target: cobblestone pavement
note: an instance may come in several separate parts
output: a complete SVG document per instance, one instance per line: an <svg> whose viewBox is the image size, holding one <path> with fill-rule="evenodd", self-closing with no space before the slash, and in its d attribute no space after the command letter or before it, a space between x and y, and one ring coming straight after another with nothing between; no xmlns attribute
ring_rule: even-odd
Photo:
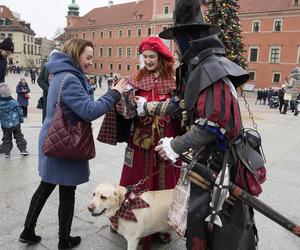
<svg viewBox="0 0 300 250"><path fill-rule="evenodd" d="M22 228L31 197L40 181L37 170L37 146L38 136L41 125L41 111L35 108L38 100L42 92L38 85L29 84L31 91L31 96L28 117L22 126L22 130L28 142L28 149L30 156L22 157L15 146L11 153L11 158L5 159L2 153L0 157L0 250L29 249L39 250L50 249L57 249L57 240L58 220L57 216L58 200L58 193L56 189L46 204L40 216L36 230L42 237L40 244L33 246L25 246L17 241ZM254 105L254 93L247 93L249 103L259 130L263 139L264 152L267 158L268 178L263 187L265 192L258 198L296 223L300 225L300 153L300 118L292 115L291 111L286 115L280 115L278 110L269 109L266 105ZM126 242L121 235L110 233L108 220L103 217L92 217L85 207L91 198L94 189L100 182L118 182L120 175L125 145L111 146L96 142L97 157L90 161L91 174L89 183L78 186L76 197L75 213L72 230L72 235L80 235L83 239L81 244L75 249L92 250L100 249L109 250L115 250L126 249ZM256 221L260 238L259 249L268 250L293 250L300 249L300 242L298 238L256 211ZM166 249L173 250L185 249L185 241L174 234L173 241L169 244L163 245L155 242L152 249ZM20 77L19 75L9 75L6 79L13 92ZM241 99L241 109L246 127L251 127L252 123ZM97 135L102 119L98 119L93 124L95 136ZM102 88L96 90L96 96L102 95L108 87L104 84Z"/></svg>

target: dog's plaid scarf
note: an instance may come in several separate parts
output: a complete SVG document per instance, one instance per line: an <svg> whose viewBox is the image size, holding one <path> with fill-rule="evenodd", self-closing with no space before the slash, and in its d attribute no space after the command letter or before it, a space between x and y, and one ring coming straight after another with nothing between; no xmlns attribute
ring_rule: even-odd
<svg viewBox="0 0 300 250"><path fill-rule="evenodd" d="M119 218L137 223L138 221L132 210L133 209L138 209L143 208L150 207L150 205L142 199L140 197L141 193L136 194L132 191L125 194L125 198L120 208L116 213L115 215L109 218L110 221L114 229L117 230L118 228L118 222Z"/></svg>

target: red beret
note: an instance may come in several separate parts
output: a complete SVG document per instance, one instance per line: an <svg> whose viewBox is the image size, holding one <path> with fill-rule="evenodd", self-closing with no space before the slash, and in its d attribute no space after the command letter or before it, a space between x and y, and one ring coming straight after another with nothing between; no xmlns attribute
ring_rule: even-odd
<svg viewBox="0 0 300 250"><path fill-rule="evenodd" d="M156 52L160 54L166 59L169 61L173 61L174 59L169 49L163 42L159 37L148 37L144 39L143 39L139 47L139 52L142 53L146 50L151 50Z"/></svg>

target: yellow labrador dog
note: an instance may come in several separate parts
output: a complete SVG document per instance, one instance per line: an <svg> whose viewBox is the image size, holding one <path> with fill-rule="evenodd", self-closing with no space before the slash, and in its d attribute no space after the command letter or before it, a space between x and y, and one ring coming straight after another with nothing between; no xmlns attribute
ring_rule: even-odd
<svg viewBox="0 0 300 250"><path fill-rule="evenodd" d="M160 232L165 233L173 230L167 222L168 211L172 200L173 199L174 189L170 189L168 190L143 192L140 197L151 206L140 209L132 209L138 221L137 223L119 218L118 223L118 228L117 232L124 236L128 244L128 250L136 250L138 247L139 240L148 235ZM115 214L120 208L124 200L127 189L124 187L107 183L103 183L98 186L93 194L94 197L88 205L88 209L94 217L103 214L108 218L115 215Z"/></svg>

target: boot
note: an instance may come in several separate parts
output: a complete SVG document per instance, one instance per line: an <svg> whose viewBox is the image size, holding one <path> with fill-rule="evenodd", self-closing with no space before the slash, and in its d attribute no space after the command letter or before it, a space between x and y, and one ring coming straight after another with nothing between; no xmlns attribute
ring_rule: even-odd
<svg viewBox="0 0 300 250"><path fill-rule="evenodd" d="M41 237L36 235L35 232L35 228L37 221L39 215L48 198L56 186L53 184L46 183L42 181L41 182L39 186L35 192L31 200L29 208L24 225L24 229L19 238L19 241L23 243L35 244L41 241Z"/></svg>
<svg viewBox="0 0 300 250"><path fill-rule="evenodd" d="M58 249L70 249L80 244L81 240L81 237L80 236L72 237L70 236L69 238L65 239L60 238L59 241L58 245Z"/></svg>
<svg viewBox="0 0 300 250"><path fill-rule="evenodd" d="M71 237L70 234L73 217L74 211L75 196L75 192L76 186L60 186L59 189L59 200L60 200L58 213L59 221L59 236L58 249L70 249L80 244L81 240L81 237L77 236L75 237Z"/></svg>
<svg viewBox="0 0 300 250"><path fill-rule="evenodd" d="M36 235L34 229L35 228L27 228L25 227L19 238L19 240L21 243L32 244L36 244L40 242L41 241L41 237Z"/></svg>

